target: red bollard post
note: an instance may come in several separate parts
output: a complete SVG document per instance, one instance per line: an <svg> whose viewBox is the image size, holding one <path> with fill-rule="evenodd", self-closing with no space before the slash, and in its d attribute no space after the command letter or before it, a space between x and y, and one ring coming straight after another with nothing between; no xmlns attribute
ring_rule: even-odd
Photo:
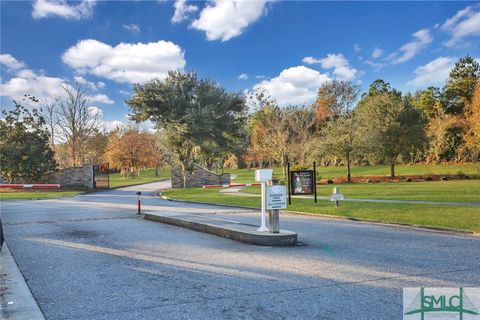
<svg viewBox="0 0 480 320"><path fill-rule="evenodd" d="M139 191L136 193L138 197L138 203L137 201L138 206L138 210L137 214L141 214L141 202L140 198L141 192Z"/></svg>

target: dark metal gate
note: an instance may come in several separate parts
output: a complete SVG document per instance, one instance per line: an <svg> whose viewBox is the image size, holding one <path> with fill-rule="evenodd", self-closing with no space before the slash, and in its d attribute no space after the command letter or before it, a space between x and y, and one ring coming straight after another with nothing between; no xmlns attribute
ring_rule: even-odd
<svg viewBox="0 0 480 320"><path fill-rule="evenodd" d="M95 165L93 166L94 176L94 188L99 189L109 189L110 187L110 170L109 165L108 163L104 163L102 164Z"/></svg>

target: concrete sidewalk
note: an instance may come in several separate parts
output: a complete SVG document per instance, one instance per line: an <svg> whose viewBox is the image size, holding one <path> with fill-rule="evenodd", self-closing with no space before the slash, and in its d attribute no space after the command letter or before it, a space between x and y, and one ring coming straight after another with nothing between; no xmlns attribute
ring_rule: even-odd
<svg viewBox="0 0 480 320"><path fill-rule="evenodd" d="M174 212L168 212L150 211L145 213L145 219L149 220L173 225L219 236L237 241L255 245L272 246L291 246L297 244L297 233L281 229L279 233L261 232L257 231L258 226L247 224L229 220L207 217L202 215Z"/></svg>
<svg viewBox="0 0 480 320"><path fill-rule="evenodd" d="M45 319L30 291L21 273L5 242L1 250L0 259L0 319L31 320L45 320Z"/></svg>

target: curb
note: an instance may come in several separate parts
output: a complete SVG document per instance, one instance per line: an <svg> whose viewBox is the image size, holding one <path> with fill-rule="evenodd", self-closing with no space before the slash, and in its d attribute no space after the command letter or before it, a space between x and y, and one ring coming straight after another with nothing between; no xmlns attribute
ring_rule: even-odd
<svg viewBox="0 0 480 320"><path fill-rule="evenodd" d="M257 226L222 219L199 217L191 214L175 215L169 215L149 213L145 213L144 219L194 230L200 232L207 233L236 241L254 245L265 246L295 246L297 243L297 233L281 229L279 233L265 233L257 231Z"/></svg>
<svg viewBox="0 0 480 320"><path fill-rule="evenodd" d="M337 216L319 213L297 212L299 211L281 210L284 213L295 215L307 216L327 219L346 220L350 221L380 225L388 227L398 227L422 231L426 231L447 234L460 235L465 236L480 237L480 233L469 231L450 228L439 227L424 225L420 225L403 223L385 222L351 217ZM161 192L156 192L155 197L170 201L199 204L204 204L220 206L232 208L242 208L252 210L260 210L259 208L246 206L221 204L201 202L195 201L174 199L161 195Z"/></svg>
<svg viewBox="0 0 480 320"><path fill-rule="evenodd" d="M5 319L28 320L46 320L31 292L13 257L5 242L4 244L1 253L2 262L1 267L0 281L2 289L0 296L0 318Z"/></svg>

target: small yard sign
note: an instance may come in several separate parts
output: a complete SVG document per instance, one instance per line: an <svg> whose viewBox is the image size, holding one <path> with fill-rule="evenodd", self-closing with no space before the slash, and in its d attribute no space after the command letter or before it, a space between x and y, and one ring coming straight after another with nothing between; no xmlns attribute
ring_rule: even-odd
<svg viewBox="0 0 480 320"><path fill-rule="evenodd" d="M286 201L286 187L281 185L272 185L274 186L269 186L266 188L267 200L267 210L279 209L283 209L287 208Z"/></svg>

